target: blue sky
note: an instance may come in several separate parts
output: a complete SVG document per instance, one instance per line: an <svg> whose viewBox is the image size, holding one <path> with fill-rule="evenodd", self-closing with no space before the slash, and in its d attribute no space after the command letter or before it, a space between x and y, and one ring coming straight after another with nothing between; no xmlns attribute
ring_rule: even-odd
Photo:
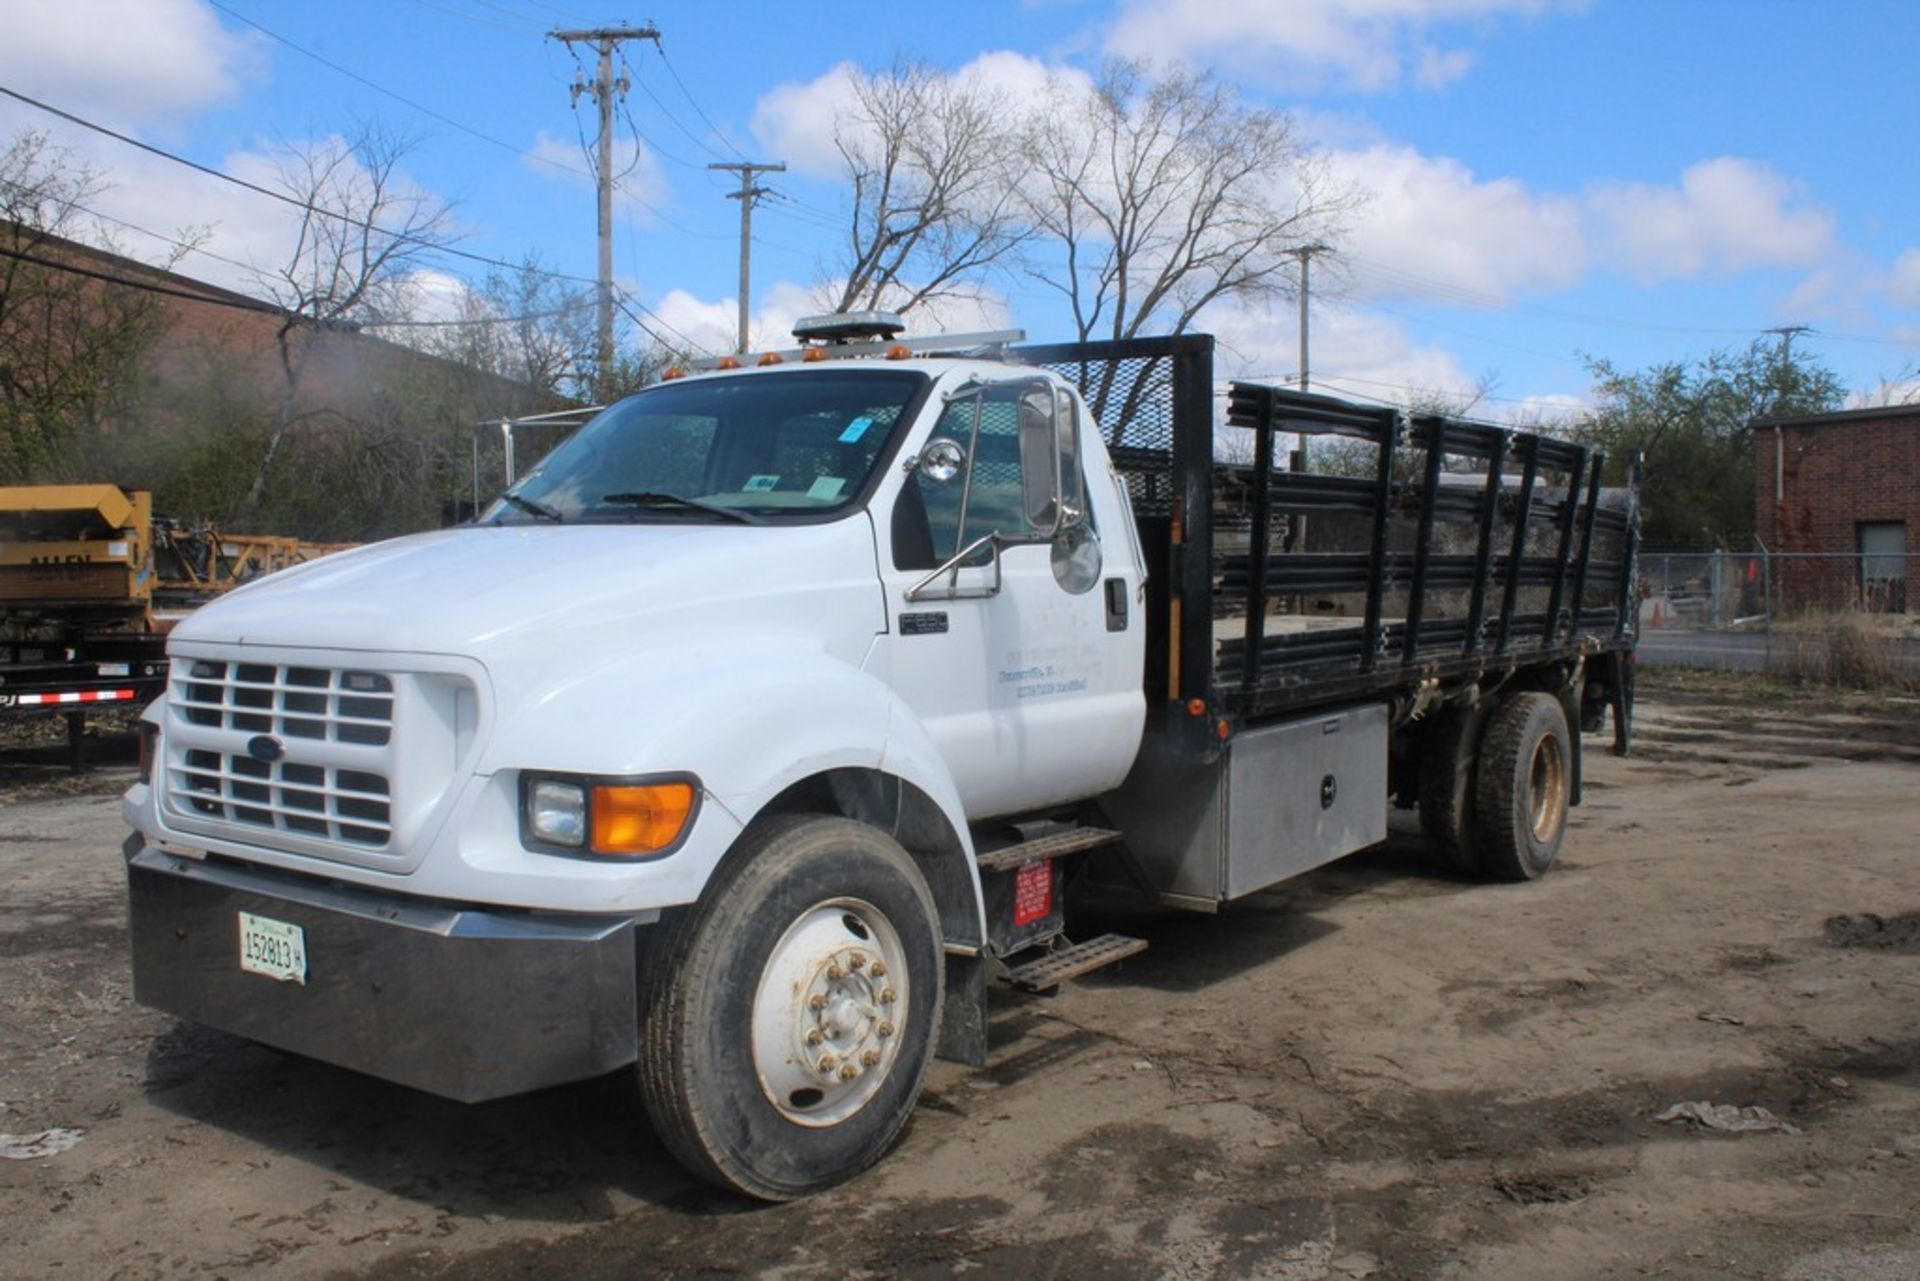
<svg viewBox="0 0 1920 1281"><path fill-rule="evenodd" d="M532 250L561 271L592 275L594 212L587 181L522 153L580 165L570 54L542 36L552 25L653 20L666 52L630 45L632 117L644 141L617 218L616 271L624 286L676 330L717 348L729 337L736 289L737 206L705 164L717 158L791 161L755 217L755 339L773 342L833 267L843 190L828 162L839 64L882 65L900 55L1003 79L1094 68L1108 54L1146 55L1219 71L1255 103L1286 109L1342 180L1372 194L1346 235L1340 295L1315 299L1314 384L1389 400L1411 389L1491 389L1480 410L1500 416L1579 403L1589 392L1580 352L1631 367L1743 344L1770 327L1804 323L1817 331L1798 340L1865 394L1887 378L1912 380L1920 354L1920 193L1911 151L1920 98L1910 59L1920 44L1920 5L1896 2L1445 0L1041 0L914 6L656 4L648 11L597 8L593 0L221 0L231 14L197 0L10 0L0 83L229 172L261 176L273 147L347 132L366 118L418 135L407 177L456 205L468 251L515 259ZM210 227L207 247L227 259L269 265L285 252L287 222L271 203L4 102L0 134L43 125L115 183L94 202L124 250L156 258L179 227ZM1231 371L1291 377L1297 364L1293 310L1212 315ZM1062 336L1064 319L1044 289L1003 277L982 320L1008 319L1037 338ZM498 142L479 139L267 37L233 14ZM188 256L180 270L244 288L246 272L211 256Z"/></svg>

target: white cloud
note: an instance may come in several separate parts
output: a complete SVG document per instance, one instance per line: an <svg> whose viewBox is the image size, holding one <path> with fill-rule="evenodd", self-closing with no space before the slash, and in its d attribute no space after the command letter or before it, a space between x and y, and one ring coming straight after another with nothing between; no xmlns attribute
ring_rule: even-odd
<svg viewBox="0 0 1920 1281"><path fill-rule="evenodd" d="M260 37L228 31L201 0L8 0L0 37L0 82L107 123L153 128L228 97L264 65Z"/></svg>
<svg viewBox="0 0 1920 1281"><path fill-rule="evenodd" d="M1581 204L1576 198L1534 192L1516 178L1480 179L1456 159L1423 155L1410 147L1381 144L1361 150L1329 152L1332 176L1369 194L1368 203L1353 216L1341 248L1355 262L1355 292L1362 297L1438 294L1446 301L1497 303L1516 293L1549 291L1577 284L1589 267Z"/></svg>
<svg viewBox="0 0 1920 1281"><path fill-rule="evenodd" d="M769 153L784 158L792 170L811 177L832 179L839 176L843 168L835 140L836 130L848 116L854 103L852 79L860 70L853 62L842 62L810 81L781 84L761 96L756 105L750 125L755 138ZM1004 97L1009 112L1017 112L1038 103L1047 92L1050 76L1083 83L1088 79L1083 71L1057 67L1020 53L1000 50L984 52L950 74L952 79Z"/></svg>
<svg viewBox="0 0 1920 1281"><path fill-rule="evenodd" d="M1835 219L1826 209L1810 204L1799 185L1750 160L1721 156L1689 166L1677 187L1630 183L1599 184L1589 193L1589 201L1610 261L1626 273L1644 281L1705 275L1729 275L1753 268L1804 268L1814 266L1834 251Z"/></svg>
<svg viewBox="0 0 1920 1281"><path fill-rule="evenodd" d="M1920 247L1904 251L1895 261L1884 282L1884 287L1891 300L1897 305L1905 307L1920 307Z"/></svg>
<svg viewBox="0 0 1920 1281"><path fill-rule="evenodd" d="M1157 62L1170 60L1222 67L1247 77L1290 88L1318 88L1332 85L1364 91L1380 91L1394 86L1411 70L1417 84L1434 88L1453 81L1468 70L1472 55L1460 50L1439 48L1428 36L1436 28L1466 24L1484 25L1502 17L1531 17L1553 8L1574 7L1560 0L1230 0L1131 0L1107 35L1108 52Z"/></svg>
<svg viewBox="0 0 1920 1281"><path fill-rule="evenodd" d="M759 306L749 317L749 351L794 347L792 328L799 318L824 311L841 282L831 281L814 286L782 280L757 291ZM651 308L668 327L663 336L674 339L676 331L708 351L718 353L733 351L737 329L737 298L702 299L683 289L672 289ZM944 298L907 313L908 336L976 332L1010 327L1010 308L1002 295L983 289L976 296Z"/></svg>
<svg viewBox="0 0 1920 1281"><path fill-rule="evenodd" d="M1310 383L1316 390L1389 399L1403 398L1407 388L1460 396L1471 395L1478 383L1449 351L1415 343L1398 320L1372 312L1340 307L1315 307L1310 335ZM1199 327L1213 333L1220 344L1216 364L1217 379L1247 378L1273 382L1293 381L1298 375L1298 327L1290 308L1221 306L1208 309Z"/></svg>

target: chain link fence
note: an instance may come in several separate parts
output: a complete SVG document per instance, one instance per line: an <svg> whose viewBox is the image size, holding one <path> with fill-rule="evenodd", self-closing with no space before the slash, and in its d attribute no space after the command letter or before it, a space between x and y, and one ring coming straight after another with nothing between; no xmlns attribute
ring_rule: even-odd
<svg viewBox="0 0 1920 1281"><path fill-rule="evenodd" d="M1823 553L1775 552L1763 548L1750 551L1646 551L1640 555L1640 655L1649 664L1767 671L1792 679L1861 687L1920 683L1920 555L1901 553Z"/></svg>

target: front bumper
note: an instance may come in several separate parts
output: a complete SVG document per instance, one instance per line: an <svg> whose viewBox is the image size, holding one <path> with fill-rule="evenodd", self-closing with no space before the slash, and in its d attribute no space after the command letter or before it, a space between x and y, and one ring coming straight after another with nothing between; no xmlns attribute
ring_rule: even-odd
<svg viewBox="0 0 1920 1281"><path fill-rule="evenodd" d="M286 1050L453 1099L475 1102L596 1076L637 1058L635 918L506 912L442 905L254 867L180 857L146 845L136 836L129 843L128 875L135 1000L149 1007ZM306 983L280 981L240 969L237 914L244 911L297 926L306 933Z"/></svg>

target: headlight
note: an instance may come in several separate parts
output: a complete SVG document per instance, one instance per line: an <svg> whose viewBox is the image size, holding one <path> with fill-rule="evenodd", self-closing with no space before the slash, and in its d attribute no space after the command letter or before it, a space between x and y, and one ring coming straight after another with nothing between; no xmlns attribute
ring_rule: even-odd
<svg viewBox="0 0 1920 1281"><path fill-rule="evenodd" d="M630 779L525 774L522 807L523 844L540 852L632 858L667 854L679 846L696 814L701 790L698 780L689 775L653 776Z"/></svg>
<svg viewBox="0 0 1920 1281"><path fill-rule="evenodd" d="M526 810L526 829L534 839L550 844L576 848L584 845L586 829L586 791L580 784L553 780L537 780L528 790Z"/></svg>

